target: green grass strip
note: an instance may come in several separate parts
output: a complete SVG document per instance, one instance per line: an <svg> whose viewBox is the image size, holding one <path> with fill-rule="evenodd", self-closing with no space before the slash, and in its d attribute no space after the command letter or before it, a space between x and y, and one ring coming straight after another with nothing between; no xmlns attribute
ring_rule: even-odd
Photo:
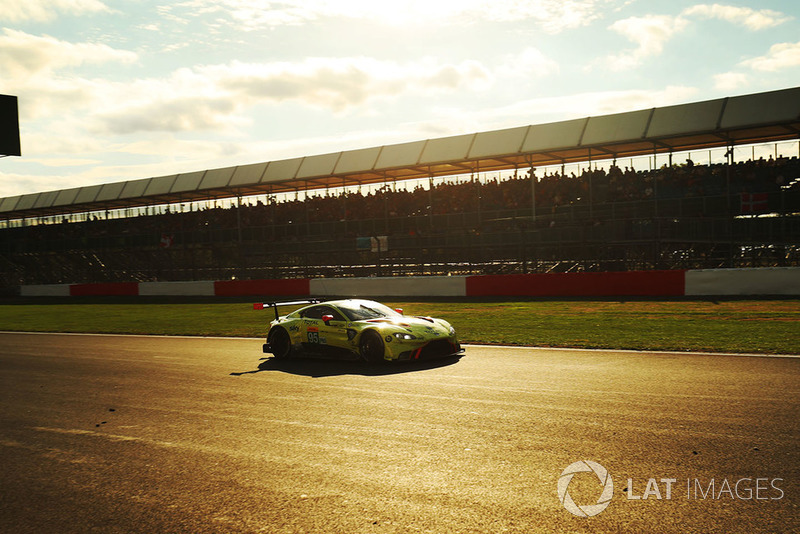
<svg viewBox="0 0 800 534"><path fill-rule="evenodd" d="M446 319L456 327L462 342L471 343L559 347L778 354L800 354L800 300L582 300L479 301L475 300L385 301L389 306L404 308L407 315L427 315ZM104 299L40 302L20 299L0 304L0 331L23 331L254 337L264 337L268 323L274 316L271 311L254 311L250 302L222 300L216 301L184 299L180 302L161 300Z"/></svg>

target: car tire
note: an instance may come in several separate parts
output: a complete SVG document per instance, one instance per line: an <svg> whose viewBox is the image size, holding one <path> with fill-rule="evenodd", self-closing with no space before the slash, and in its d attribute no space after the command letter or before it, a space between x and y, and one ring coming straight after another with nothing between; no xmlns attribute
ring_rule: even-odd
<svg viewBox="0 0 800 534"><path fill-rule="evenodd" d="M370 363L376 363L384 360L384 343L382 338L376 331L368 330L362 334L359 346L361 358Z"/></svg>
<svg viewBox="0 0 800 534"><path fill-rule="evenodd" d="M271 347L273 355L277 358L287 358L291 356L292 348L290 336L286 330L281 327L276 327L271 333L269 337Z"/></svg>

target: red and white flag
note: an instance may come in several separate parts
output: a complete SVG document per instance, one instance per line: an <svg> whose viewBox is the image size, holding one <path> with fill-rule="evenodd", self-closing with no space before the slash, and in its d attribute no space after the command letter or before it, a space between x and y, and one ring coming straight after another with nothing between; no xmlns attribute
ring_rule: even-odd
<svg viewBox="0 0 800 534"><path fill-rule="evenodd" d="M768 211L768 193L741 193L741 213L762 213Z"/></svg>

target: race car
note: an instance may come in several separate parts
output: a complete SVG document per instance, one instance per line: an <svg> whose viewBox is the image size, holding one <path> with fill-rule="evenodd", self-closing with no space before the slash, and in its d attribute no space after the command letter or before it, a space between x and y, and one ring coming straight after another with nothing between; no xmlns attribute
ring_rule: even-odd
<svg viewBox="0 0 800 534"><path fill-rule="evenodd" d="M317 299L300 301L256 303L254 309L275 309L275 320L271 321L263 353L271 353L277 358L286 358L297 355L363 360L369 362L392 361L412 361L460 355L464 352L459 343L454 329L447 321L421 316L404 316L401 309L393 309L372 300L352 299L324 301ZM308 304L284 316L279 316L277 307Z"/></svg>

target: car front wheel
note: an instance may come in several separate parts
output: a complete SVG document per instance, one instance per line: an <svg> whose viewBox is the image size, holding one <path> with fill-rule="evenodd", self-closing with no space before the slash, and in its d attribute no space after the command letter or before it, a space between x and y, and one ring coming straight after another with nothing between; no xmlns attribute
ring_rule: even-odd
<svg viewBox="0 0 800 534"><path fill-rule="evenodd" d="M384 344L380 335L374 331L367 331L362 334L362 336L359 347L360 347L360 355L365 361L373 363L379 362L384 360Z"/></svg>

